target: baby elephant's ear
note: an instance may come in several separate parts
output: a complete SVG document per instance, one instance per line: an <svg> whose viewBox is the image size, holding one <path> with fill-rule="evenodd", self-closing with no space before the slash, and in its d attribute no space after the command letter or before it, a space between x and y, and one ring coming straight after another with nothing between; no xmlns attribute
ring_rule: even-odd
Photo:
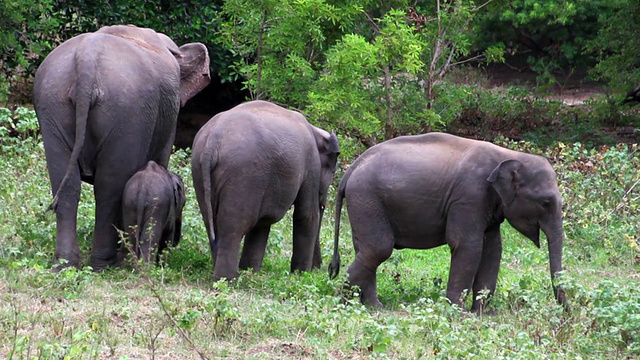
<svg viewBox="0 0 640 360"><path fill-rule="evenodd" d="M515 198L521 183L521 171L523 164L516 160L506 160L502 162L495 168L487 179L498 194L502 200L503 204L509 206Z"/></svg>

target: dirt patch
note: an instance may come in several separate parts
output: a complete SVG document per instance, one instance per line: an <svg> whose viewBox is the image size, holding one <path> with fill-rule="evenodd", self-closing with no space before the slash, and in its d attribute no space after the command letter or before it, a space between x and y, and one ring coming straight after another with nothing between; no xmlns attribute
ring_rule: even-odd
<svg viewBox="0 0 640 360"><path fill-rule="evenodd" d="M589 80L588 75L585 71L568 71L565 73L556 74L556 81L554 85L550 86L543 86L538 78L539 75L529 69L527 65L522 65L522 60L516 60L513 65L508 62L500 64L492 64L485 67L484 70L492 88L497 88L507 86L522 86L531 89L533 95L539 96L551 100L558 100L573 106L582 104L585 100L593 98L597 96L606 94L607 85L605 84Z"/></svg>
<svg viewBox="0 0 640 360"><path fill-rule="evenodd" d="M556 114L545 113L539 107L531 106L531 115L521 119L482 119L482 111L478 114L463 114L460 120L450 124L447 131L461 136L492 141L499 135L515 140L521 140L534 136L541 139L545 137L548 141L579 142L592 146L616 143L639 143L640 139L639 121L633 119L640 119L640 106L621 106L618 119L601 119L601 123L597 125L591 124L594 115L588 112L593 110L582 105L588 100L608 95L610 90L606 84L596 82L589 79L586 72L569 72L557 75L554 86L542 86L536 74L520 61L520 67L512 63L494 64L481 68L483 80L480 85L486 88L497 90L510 86L518 86L529 90L531 101L542 99L563 102L567 106ZM610 113L607 109L603 114ZM618 101L622 102L622 95Z"/></svg>

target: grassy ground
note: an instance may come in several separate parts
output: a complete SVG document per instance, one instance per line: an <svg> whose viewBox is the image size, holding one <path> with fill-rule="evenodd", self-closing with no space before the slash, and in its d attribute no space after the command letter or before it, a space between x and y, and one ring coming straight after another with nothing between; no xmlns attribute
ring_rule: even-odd
<svg viewBox="0 0 640 360"><path fill-rule="evenodd" d="M291 220L289 215L273 228L263 269L258 273L243 273L235 283L213 283L206 233L194 198L187 153L180 151L173 156L171 168L184 178L187 198L182 244L168 253L160 267L131 263L119 269L94 274L90 269L68 269L56 274L50 272L55 238L55 216L46 210L51 198L41 140L37 137L0 140L0 220L0 357L15 359L167 359L232 358L236 359L467 358L636 358L640 356L640 273L639 225L640 157L636 147L623 146L595 149L559 143L542 150L530 144L501 141L501 145L545 154L554 162L565 201L565 273L561 280L574 307L569 316L553 301L545 242L540 250L509 226L503 225L504 251L497 292L490 305L493 315L479 316L466 314L448 304L445 297L449 260L448 248L397 251L379 270L378 293L386 309L378 311L360 306L355 293L344 290L345 268L353 258L349 226L345 215L341 235L342 272L336 280L329 280L324 265L322 270L293 275L288 273L291 250ZM83 256L88 257L93 223L92 187L84 185L77 223ZM333 208L330 203L322 229L323 260L327 265L332 251ZM34 122L26 113L23 121Z"/></svg>

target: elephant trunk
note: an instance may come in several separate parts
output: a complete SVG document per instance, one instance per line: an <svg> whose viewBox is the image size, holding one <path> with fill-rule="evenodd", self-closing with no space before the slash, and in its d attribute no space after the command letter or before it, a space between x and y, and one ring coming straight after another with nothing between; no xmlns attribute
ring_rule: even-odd
<svg viewBox="0 0 640 360"><path fill-rule="evenodd" d="M562 220L560 220L558 224L553 225L550 229L544 231L547 236L549 253L550 269L552 284L555 297L559 304L561 304L566 312L570 312L570 306L563 289L559 286L555 284L555 280L557 273L563 270L562 265L562 257L564 233L562 229Z"/></svg>
<svg viewBox="0 0 640 360"><path fill-rule="evenodd" d="M320 243L320 234L322 222L323 218L324 208L320 208L318 224L315 239L314 249L313 253L312 268L320 268L322 264L322 259Z"/></svg>

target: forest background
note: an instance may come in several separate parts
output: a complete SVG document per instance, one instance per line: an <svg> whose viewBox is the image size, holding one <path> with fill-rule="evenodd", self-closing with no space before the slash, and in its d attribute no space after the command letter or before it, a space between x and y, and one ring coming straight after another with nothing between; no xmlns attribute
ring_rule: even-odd
<svg viewBox="0 0 640 360"><path fill-rule="evenodd" d="M467 125L484 125L485 129L517 128L522 133L533 127L543 127L553 120L535 102L549 94L597 84L607 85L598 92L605 96L594 106L598 111L594 125L629 125L634 119L619 111L622 96L640 83L640 45L636 32L640 15L640 3L630 0L610 0L422 1L324 0L134 1L120 0L100 2L44 0L2 1L0 38L1 54L0 100L8 104L30 103L33 76L39 64L54 47L73 36L112 24L135 24L168 34L178 43L198 41L206 44L210 52L213 81L209 90L186 107L184 112L199 112L207 115L193 126L198 127L212 115L247 99L264 99L301 111L316 125L337 130L343 140L365 147L395 136L435 130L454 131ZM495 68L510 69L528 80L527 90L509 88L503 103L483 90L491 86L483 75ZM572 135L578 140L585 137L583 126L592 119L578 119L583 125ZM190 120L182 116L180 126L188 127ZM348 148L350 154L359 153L364 148ZM565 124L553 124L559 133ZM190 146L189 139L179 145Z"/></svg>

